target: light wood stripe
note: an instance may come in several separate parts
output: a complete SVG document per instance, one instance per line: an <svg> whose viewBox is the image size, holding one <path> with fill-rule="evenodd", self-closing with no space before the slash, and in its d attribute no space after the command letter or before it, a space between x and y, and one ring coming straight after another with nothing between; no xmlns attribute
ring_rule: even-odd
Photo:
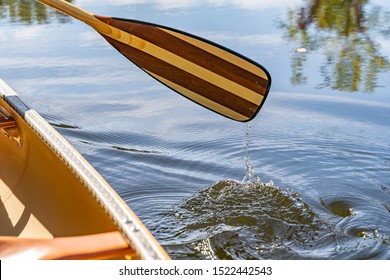
<svg viewBox="0 0 390 280"><path fill-rule="evenodd" d="M134 35L132 35L113 26L106 25L102 28L99 26L95 28L96 30L109 37L117 41L142 51L177 67L195 76L208 81L221 88L231 93L247 100L256 105L260 104L262 100L262 96L260 94L215 73L177 55L145 40Z"/></svg>
<svg viewBox="0 0 390 280"><path fill-rule="evenodd" d="M183 34L169 29L161 28L160 29L178 38L202 49L216 56L223 57L227 61L235 65L239 65L242 68L257 75L267 81L269 79L265 71L264 71L259 67L255 64L248 61L223 49L216 47L210 44Z"/></svg>
<svg viewBox="0 0 390 280"><path fill-rule="evenodd" d="M197 103L207 107L207 108L211 108L216 112L233 119L240 121L247 121L249 118L226 107L222 106L222 105L204 97L194 92L172 82L162 77L144 69L147 73L166 84L170 88L182 94L186 97L196 102Z"/></svg>

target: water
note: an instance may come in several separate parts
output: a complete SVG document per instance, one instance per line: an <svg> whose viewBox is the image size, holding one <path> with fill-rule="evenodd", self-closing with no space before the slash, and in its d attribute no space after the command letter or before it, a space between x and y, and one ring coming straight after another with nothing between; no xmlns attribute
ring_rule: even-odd
<svg viewBox="0 0 390 280"><path fill-rule="evenodd" d="M40 6L33 1L2 1L0 5L0 77L12 85L29 104L39 112L86 157L131 207L174 259L390 259L390 65L390 5L379 1L327 1L319 7L324 11L333 11L333 20L327 18L328 13L319 14L314 1L291 1L288 7L283 1L197 1L132 1L128 0L102 1L79 0L73 3L97 14L150 21L191 32L227 46L261 63L272 74L273 84L269 97L257 118L248 124L237 123L205 110L161 86L117 53L89 27ZM347 26L341 14L346 10L354 19Z"/></svg>

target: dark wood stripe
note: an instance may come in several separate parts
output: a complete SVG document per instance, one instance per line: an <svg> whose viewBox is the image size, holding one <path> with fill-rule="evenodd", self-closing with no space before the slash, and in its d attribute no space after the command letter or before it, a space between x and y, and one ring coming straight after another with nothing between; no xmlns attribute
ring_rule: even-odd
<svg viewBox="0 0 390 280"><path fill-rule="evenodd" d="M149 71L145 70L153 77L163 83L167 86L179 93L191 100L199 104L229 118L239 121L247 121L250 119L246 116L244 116L224 106L202 96L189 90L189 89L185 88L170 81Z"/></svg>
<svg viewBox="0 0 390 280"><path fill-rule="evenodd" d="M249 118L253 117L259 109L260 104L256 105L249 101L238 96L215 85L193 75L181 69L161 60L138 49L122 43L104 35L101 35L122 54L142 69L149 71L200 95Z"/></svg>
<svg viewBox="0 0 390 280"><path fill-rule="evenodd" d="M186 59L213 72L247 88L259 94L264 96L268 87L268 81L261 77L221 58L187 42L166 32L161 29L149 24L115 18L95 16L100 20L110 25L143 39ZM181 35L189 36L181 32L180 32ZM196 37L190 37L193 39Z"/></svg>

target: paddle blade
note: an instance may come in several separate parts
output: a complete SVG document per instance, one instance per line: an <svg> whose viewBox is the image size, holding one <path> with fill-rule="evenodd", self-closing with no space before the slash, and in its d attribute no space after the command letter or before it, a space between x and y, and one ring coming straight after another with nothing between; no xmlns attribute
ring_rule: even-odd
<svg viewBox="0 0 390 280"><path fill-rule="evenodd" d="M260 65L232 51L206 40L184 32L158 25L132 20L104 17L95 15L95 17L109 25L130 35L128 41L120 40L125 36L108 36L102 33L103 37L121 53L135 64L159 81L189 99L209 109L232 119L245 122L254 118L261 108L268 94L271 83L271 78L268 72Z"/></svg>

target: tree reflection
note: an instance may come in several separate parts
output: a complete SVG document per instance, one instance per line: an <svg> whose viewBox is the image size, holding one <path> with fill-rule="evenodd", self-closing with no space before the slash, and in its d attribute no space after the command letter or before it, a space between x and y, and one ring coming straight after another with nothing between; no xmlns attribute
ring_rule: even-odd
<svg viewBox="0 0 390 280"><path fill-rule="evenodd" d="M36 23L40 23L40 24L52 22L54 20L61 23L69 22L70 18L61 13L49 8L44 5L33 0L0 0L0 20L5 19L14 22L19 22L31 24ZM74 2L71 0L67 1L70 2Z"/></svg>
<svg viewBox="0 0 390 280"><path fill-rule="evenodd" d="M306 0L304 5L296 9L289 9L287 23L282 23L281 28L285 29L288 40L298 43L300 48L291 57L292 74L291 81L293 85L301 85L307 83L307 78L304 73L304 68L310 53L314 55L317 50L324 49L325 59L320 68L323 82L319 87L330 87L336 90L352 92L360 91L373 92L378 85L377 80L379 73L390 70L390 64L389 59L380 53L380 44L374 39L390 39L390 11L384 11L379 7L369 7L368 0Z"/></svg>

